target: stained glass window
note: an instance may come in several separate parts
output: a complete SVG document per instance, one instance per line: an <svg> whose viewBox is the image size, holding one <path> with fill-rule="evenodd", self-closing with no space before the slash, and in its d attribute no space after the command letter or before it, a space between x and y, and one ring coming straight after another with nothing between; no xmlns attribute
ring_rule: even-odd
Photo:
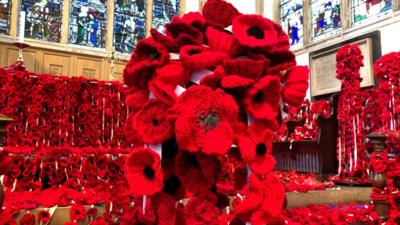
<svg viewBox="0 0 400 225"><path fill-rule="evenodd" d="M26 12L25 28L24 29L25 37L41 40L49 41L54 42L59 42L61 37L62 14L63 2L62 0L22 0L20 5L22 10Z"/></svg>
<svg viewBox="0 0 400 225"><path fill-rule="evenodd" d="M281 14L280 21L282 26L285 31L289 36L292 48L302 47L303 43L303 4L302 0L280 0L280 8Z"/></svg>
<svg viewBox="0 0 400 225"><path fill-rule="evenodd" d="M376 19L391 12L392 12L392 0L352 0L352 12L353 24L358 24L372 19Z"/></svg>
<svg viewBox="0 0 400 225"><path fill-rule="evenodd" d="M0 0L0 33L3 33L8 34L9 32L10 23L11 13L11 4L12 0Z"/></svg>
<svg viewBox="0 0 400 225"><path fill-rule="evenodd" d="M70 10L69 27L69 43L84 46L100 48L105 48L106 44L106 29L107 25L106 16L107 0L71 0Z"/></svg>
<svg viewBox="0 0 400 225"><path fill-rule="evenodd" d="M165 24L171 21L174 15L179 15L180 4L180 0L153 0L153 16L152 27L163 33L165 32Z"/></svg>
<svg viewBox="0 0 400 225"><path fill-rule="evenodd" d="M340 4L340 0L311 0L312 28L311 30L313 39L317 39L319 38L328 36L338 32L341 30L341 17Z"/></svg>
<svg viewBox="0 0 400 225"><path fill-rule="evenodd" d="M131 53L136 44L138 40L145 37L146 17L146 0L115 0L115 4L114 25L114 37L113 42L115 50L119 52L127 53Z"/></svg>

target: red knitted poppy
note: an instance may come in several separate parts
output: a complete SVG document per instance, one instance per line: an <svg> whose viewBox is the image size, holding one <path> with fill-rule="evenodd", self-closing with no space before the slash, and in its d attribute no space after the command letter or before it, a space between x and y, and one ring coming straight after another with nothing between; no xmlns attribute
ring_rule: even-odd
<svg viewBox="0 0 400 225"><path fill-rule="evenodd" d="M219 30L211 26L209 26L206 31L206 35L208 43L208 45L212 50L217 51L224 52L228 54L233 57L239 55L244 49L234 37L231 33L225 30Z"/></svg>
<svg viewBox="0 0 400 225"><path fill-rule="evenodd" d="M206 19L198 12L189 12L182 16L182 21L201 31L203 31L206 26Z"/></svg>
<svg viewBox="0 0 400 225"><path fill-rule="evenodd" d="M202 46L187 45L187 46L182 47L180 51L180 58L185 65L186 66L191 69L194 70L202 69L206 69L220 65L227 56L225 53L219 52L210 51L210 50Z"/></svg>
<svg viewBox="0 0 400 225"><path fill-rule="evenodd" d="M222 80L221 85L224 89L228 89L243 88L248 87L254 84L255 82L253 79L247 78L237 75L228 75L230 76L225 76Z"/></svg>
<svg viewBox="0 0 400 225"><path fill-rule="evenodd" d="M149 144L158 144L172 137L174 132L173 129L173 123L165 116L170 108L165 104L157 100L152 99L147 102L145 106L138 111L135 115L132 122L132 126L138 131L139 137L144 143Z"/></svg>
<svg viewBox="0 0 400 225"><path fill-rule="evenodd" d="M299 107L302 103L306 95L306 92L308 88L309 69L305 66L297 66L288 70L285 75L284 80L284 86L282 94L283 100L290 105L294 107Z"/></svg>
<svg viewBox="0 0 400 225"><path fill-rule="evenodd" d="M178 16L174 16L171 22L167 24L166 25L166 34L172 38L178 40L178 42L180 42L184 45L192 44L193 45L199 45L203 44L204 40L204 37L202 32L188 24L179 17Z"/></svg>
<svg viewBox="0 0 400 225"><path fill-rule="evenodd" d="M258 60L247 58L235 58L233 59L225 59L223 63L223 66L226 72L226 74L233 75L238 75L249 78L256 79L263 75L264 71L264 65L265 65L263 60Z"/></svg>
<svg viewBox="0 0 400 225"><path fill-rule="evenodd" d="M137 110L143 106L147 101L149 97L149 90L145 89L143 89L131 88L131 89L127 91L127 95L125 99L125 102L127 106L135 110Z"/></svg>
<svg viewBox="0 0 400 225"><path fill-rule="evenodd" d="M233 98L219 89L215 91L203 85L192 86L188 89L179 97L175 107L177 118L175 125L176 138L180 148L193 152L201 151L207 154L223 154L230 149L233 139L233 133L232 126L238 119L238 108Z"/></svg>
<svg viewBox="0 0 400 225"><path fill-rule="evenodd" d="M141 88L147 88L147 83L152 77L155 68L163 65L167 63L169 59L169 53L167 49L161 44L156 41L152 38L141 39L137 45L130 59L126 65L123 74L124 78L124 82L126 85Z"/></svg>
<svg viewBox="0 0 400 225"><path fill-rule="evenodd" d="M126 159L125 164L125 176L129 184L131 194L138 196L147 195L152 195L162 190L163 186L163 174L160 168L160 159L159 155L152 150L147 148L135 148L132 152Z"/></svg>
<svg viewBox="0 0 400 225"><path fill-rule="evenodd" d="M171 60L169 63L160 68L156 70L155 79L156 79L167 84L177 85L178 84L182 86L183 86L189 81L189 77L190 71L185 68L183 63L180 61L175 60Z"/></svg>
<svg viewBox="0 0 400 225"><path fill-rule="evenodd" d="M234 35L241 44L253 48L257 47L262 48L271 48L275 45L279 45L281 42L284 43L289 42L288 36L281 34L282 28L274 22L268 19L258 15L240 15L233 20L232 29Z"/></svg>
<svg viewBox="0 0 400 225"><path fill-rule="evenodd" d="M230 26L232 23L233 18L241 14L239 12L231 3L229 3L223 0L208 0L203 7L202 11L203 15L207 20L210 24L223 28Z"/></svg>
<svg viewBox="0 0 400 225"><path fill-rule="evenodd" d="M19 223L22 225L35 225L36 219L34 214L30 213L25 213L23 217L20 219Z"/></svg>
<svg viewBox="0 0 400 225"><path fill-rule="evenodd" d="M200 84L203 85L207 86L213 89L214 90L219 87L220 87L221 80L222 80L225 74L225 72L222 66L217 66L217 67L213 72L213 73L204 77L200 80Z"/></svg>
<svg viewBox="0 0 400 225"><path fill-rule="evenodd" d="M157 79L154 79L149 82L149 89L154 96L163 103L167 105L172 105L176 102L177 96L175 92L176 84L175 85L166 83L161 81Z"/></svg>
<svg viewBox="0 0 400 225"><path fill-rule="evenodd" d="M268 75L261 79L256 83L255 83L251 89L249 89L244 100L245 108L246 112L252 116L257 119L264 119L272 121L278 116L279 110L279 106L281 87L280 80L279 76L274 76Z"/></svg>
<svg viewBox="0 0 400 225"><path fill-rule="evenodd" d="M42 223L46 224L50 221L51 217L49 211L45 210L40 210L38 213L38 221L42 222Z"/></svg>
<svg viewBox="0 0 400 225"><path fill-rule="evenodd" d="M267 57L270 61L270 62L269 66L265 69L265 73L268 74L275 74L288 69L294 66L296 66L296 58L293 52L289 51L278 52L271 55L267 55Z"/></svg>
<svg viewBox="0 0 400 225"><path fill-rule="evenodd" d="M211 156L206 155L201 153L190 153L185 151L181 151L177 157L175 166L176 172L178 176L188 191L192 193L200 193L210 189L214 183L215 175L215 169L216 163L215 159Z"/></svg>
<svg viewBox="0 0 400 225"><path fill-rule="evenodd" d="M70 209L70 216L71 220L84 220L86 217L86 211L85 207L82 204L76 203L72 205Z"/></svg>

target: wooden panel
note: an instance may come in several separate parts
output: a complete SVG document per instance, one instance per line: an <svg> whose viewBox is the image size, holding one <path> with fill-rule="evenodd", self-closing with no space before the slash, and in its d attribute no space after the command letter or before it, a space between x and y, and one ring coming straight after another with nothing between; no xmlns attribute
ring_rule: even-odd
<svg viewBox="0 0 400 225"><path fill-rule="evenodd" d="M43 73L57 75L64 75L69 76L70 74L70 58L69 56L56 54L45 52L43 55L43 63L42 61L43 67Z"/></svg>
<svg viewBox="0 0 400 225"><path fill-rule="evenodd" d="M74 74L74 75L87 77L88 78L101 79L101 75L103 71L101 71L102 67L102 61L98 59L90 58L84 58L78 57L77 60L76 67L76 71Z"/></svg>
<svg viewBox="0 0 400 225"><path fill-rule="evenodd" d="M123 80L123 72L125 65L126 64L115 64L114 71L114 80L118 80L122 82Z"/></svg>
<svg viewBox="0 0 400 225"><path fill-rule="evenodd" d="M25 63L26 68L28 71L37 72L36 64L36 60L37 50L27 49L26 48L23 52L24 63ZM5 46L4 51L6 58L3 62L5 62L5 66L11 65L15 63L18 57L18 49L14 47L9 46Z"/></svg>

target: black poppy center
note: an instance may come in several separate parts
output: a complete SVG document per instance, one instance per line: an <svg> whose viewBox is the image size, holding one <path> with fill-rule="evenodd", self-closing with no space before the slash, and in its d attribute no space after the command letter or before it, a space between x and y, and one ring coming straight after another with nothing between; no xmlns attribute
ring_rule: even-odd
<svg viewBox="0 0 400 225"><path fill-rule="evenodd" d="M152 51L154 52L151 52L149 56L151 59L155 59L159 58L160 54L156 51Z"/></svg>
<svg viewBox="0 0 400 225"><path fill-rule="evenodd" d="M158 126L159 125L159 121L157 119L153 119L152 122L154 126Z"/></svg>
<svg viewBox="0 0 400 225"><path fill-rule="evenodd" d="M163 192L165 192L169 194L176 194L179 189L181 185L181 183L180 179L176 176L175 175L171 175L168 179L164 181L164 185Z"/></svg>
<svg viewBox="0 0 400 225"><path fill-rule="evenodd" d="M256 26L255 26L248 28L247 33L250 36L252 36L256 38L257 39L263 39L264 37L264 31L260 28Z"/></svg>
<svg viewBox="0 0 400 225"><path fill-rule="evenodd" d="M258 145L257 143L256 150L257 155L262 156L266 154L267 150L267 148L265 144L263 143L259 143Z"/></svg>
<svg viewBox="0 0 400 225"><path fill-rule="evenodd" d="M195 154L189 154L187 157L188 164L189 162L193 167L198 168L200 168L200 164Z"/></svg>
<svg viewBox="0 0 400 225"><path fill-rule="evenodd" d="M193 50L189 50L187 53L188 55L192 55L199 54L201 51L197 49L191 49Z"/></svg>
<svg viewBox="0 0 400 225"><path fill-rule="evenodd" d="M255 95L254 97L254 101L258 103L262 102L264 98L264 95L262 91L258 91Z"/></svg>
<svg viewBox="0 0 400 225"><path fill-rule="evenodd" d="M146 177L150 179L154 178L155 173L153 169L154 168L149 167L151 166L146 166L143 171L143 173L145 176Z"/></svg>

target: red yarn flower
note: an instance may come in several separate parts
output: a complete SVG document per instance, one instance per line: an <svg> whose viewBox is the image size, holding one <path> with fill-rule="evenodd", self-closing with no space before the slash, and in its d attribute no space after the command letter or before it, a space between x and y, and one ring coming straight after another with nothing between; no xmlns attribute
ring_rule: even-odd
<svg viewBox="0 0 400 225"><path fill-rule="evenodd" d="M146 148L137 148L126 158L125 165L125 176L129 184L130 188L130 192L134 195L152 195L160 191L163 187L163 174L160 168L160 159L159 155L150 149Z"/></svg>
<svg viewBox="0 0 400 225"><path fill-rule="evenodd" d="M290 105L294 107L298 107L302 104L304 99L306 95L306 92L308 88L309 69L305 66L295 66L297 67L293 67L286 72L284 79L284 86L282 94L283 100Z"/></svg>
<svg viewBox="0 0 400 225"><path fill-rule="evenodd" d="M175 108L176 115L175 130L177 142L180 148L188 151L195 152L200 151L207 154L223 154L230 149L233 139L233 131L232 126L238 119L238 107L234 99L229 95L219 89L215 91L208 87L201 85L196 86L192 86L183 93L177 101Z"/></svg>
<svg viewBox="0 0 400 225"><path fill-rule="evenodd" d="M86 210L84 206L80 204L76 203L72 205L70 209L70 216L71 220L84 220L86 217Z"/></svg>
<svg viewBox="0 0 400 225"><path fill-rule="evenodd" d="M96 207L92 207L88 209L87 214L88 217L93 217L97 216L97 213L98 211Z"/></svg>
<svg viewBox="0 0 400 225"><path fill-rule="evenodd" d="M176 161L175 167L177 175L181 180L187 190L192 193L200 193L204 191L209 190L214 183L215 177L215 168L216 164L215 159L211 156L206 155L201 153L193 153L182 151L178 155Z"/></svg>
<svg viewBox="0 0 400 225"><path fill-rule="evenodd" d="M280 45L288 46L289 42L288 36L282 31L282 26L268 19L258 15L241 15L236 17L233 21L232 28L233 33L237 40L243 45L253 48L257 47L264 48L269 48L276 47L275 45L282 46Z"/></svg>
<svg viewBox="0 0 400 225"><path fill-rule="evenodd" d="M30 213L26 213L20 220L20 222L19 220L20 225L35 225L36 219L34 214Z"/></svg>
<svg viewBox="0 0 400 225"><path fill-rule="evenodd" d="M237 16L240 15L239 11L230 3L227 2L223 0L208 0L203 7L202 11L203 15L207 20L207 22L215 26L223 28L230 26L232 24L232 20Z"/></svg>
<svg viewBox="0 0 400 225"><path fill-rule="evenodd" d="M51 217L50 213L48 212L50 211L45 210L41 210L40 212L39 210L38 217L38 221L42 222L42 223L46 224L50 221Z"/></svg>
<svg viewBox="0 0 400 225"><path fill-rule="evenodd" d="M172 137L174 132L173 127L173 123L165 116L169 108L168 106L158 100L150 99L142 108L142 109L137 112L133 118L131 126L138 131L139 138L143 143L150 144L158 144Z"/></svg>
<svg viewBox="0 0 400 225"><path fill-rule="evenodd" d="M280 96L281 90L280 77L268 75L261 79L256 83L255 83L251 89L249 89L244 100L245 108L247 113L251 115L257 119L264 119L272 121L278 116L279 110Z"/></svg>

